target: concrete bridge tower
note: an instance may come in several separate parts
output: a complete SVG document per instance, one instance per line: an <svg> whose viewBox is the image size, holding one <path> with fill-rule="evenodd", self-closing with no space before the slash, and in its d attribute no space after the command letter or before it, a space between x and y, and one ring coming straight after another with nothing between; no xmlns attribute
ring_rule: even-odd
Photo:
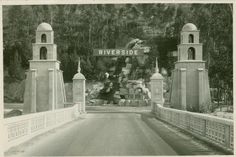
<svg viewBox="0 0 236 157"><path fill-rule="evenodd" d="M30 113L46 111L64 107L64 102L66 101L64 83L62 73L60 69L60 63L57 59L57 47L54 43L54 33L52 28L50 24L45 23L41 23L37 28L36 33L36 43L33 44L33 59L28 62L30 62L30 66L29 70L27 74L25 89L24 98L24 104L23 113Z"/></svg>
<svg viewBox="0 0 236 157"><path fill-rule="evenodd" d="M178 46L178 60L175 64L175 68L172 73L172 85L170 97L172 107L178 109L191 111L200 112L206 111L211 101L210 95L208 75L208 71L205 68L205 63L202 59L202 45L199 41L199 31L195 25L191 23L188 23L183 26L181 33L181 40Z"/></svg>

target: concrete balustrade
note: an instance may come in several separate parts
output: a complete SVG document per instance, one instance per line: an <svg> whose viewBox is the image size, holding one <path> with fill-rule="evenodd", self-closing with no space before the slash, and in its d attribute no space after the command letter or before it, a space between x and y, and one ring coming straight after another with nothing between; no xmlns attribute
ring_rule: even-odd
<svg viewBox="0 0 236 157"><path fill-rule="evenodd" d="M11 147L21 143L28 140L33 137L43 133L66 123L75 119L78 115L78 104L74 105L74 106L62 109L58 109L53 111L49 111L30 114L14 117L4 119L4 128L5 132L7 135L5 141L5 147L4 149L5 151Z"/></svg>
<svg viewBox="0 0 236 157"><path fill-rule="evenodd" d="M157 118L158 118L173 125L186 131L198 137L203 140L220 147L226 150L233 152L233 147L234 149L233 142L233 120L225 119L209 115L198 113L196 113L180 110L169 108L162 107L162 105L156 104L155 103L153 111Z"/></svg>

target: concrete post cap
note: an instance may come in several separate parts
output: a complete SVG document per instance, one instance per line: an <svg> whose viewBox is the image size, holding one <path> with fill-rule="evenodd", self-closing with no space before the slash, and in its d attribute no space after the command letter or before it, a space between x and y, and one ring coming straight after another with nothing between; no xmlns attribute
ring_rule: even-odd
<svg viewBox="0 0 236 157"><path fill-rule="evenodd" d="M82 80L86 80L85 76L81 73L78 73L74 75L73 80L75 79Z"/></svg>
<svg viewBox="0 0 236 157"><path fill-rule="evenodd" d="M154 73L150 79L153 80L157 80L162 79L163 81L163 76L159 73Z"/></svg>

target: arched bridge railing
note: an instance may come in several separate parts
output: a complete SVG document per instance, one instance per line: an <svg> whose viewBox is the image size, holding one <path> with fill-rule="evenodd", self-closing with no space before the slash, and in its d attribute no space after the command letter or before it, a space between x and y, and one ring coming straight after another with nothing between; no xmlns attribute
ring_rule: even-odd
<svg viewBox="0 0 236 157"><path fill-rule="evenodd" d="M234 147L233 142L233 120L225 119L217 117L199 113L196 113L185 111L169 108L164 107L158 104L155 104L153 110L153 111L156 116L156 117L177 127L182 129L199 138L209 143L213 144L222 148L225 150L232 152Z"/></svg>
<svg viewBox="0 0 236 157"><path fill-rule="evenodd" d="M75 119L78 115L78 104L74 105L74 106L66 108L43 112L35 113L25 115L14 117L4 119L4 129L6 136L7 134L5 141L5 146L4 150L6 150L13 146L14 146L28 140L33 137L43 133L57 127Z"/></svg>

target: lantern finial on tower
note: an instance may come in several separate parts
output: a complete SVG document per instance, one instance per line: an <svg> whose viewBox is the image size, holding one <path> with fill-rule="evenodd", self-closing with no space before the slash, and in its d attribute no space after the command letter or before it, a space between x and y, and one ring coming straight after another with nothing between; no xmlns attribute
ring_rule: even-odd
<svg viewBox="0 0 236 157"><path fill-rule="evenodd" d="M78 67L77 72L80 73L81 72L80 61L80 56L78 59Z"/></svg>
<svg viewBox="0 0 236 157"><path fill-rule="evenodd" d="M155 72L158 73L159 73L158 63L157 56L156 59L156 65Z"/></svg>

